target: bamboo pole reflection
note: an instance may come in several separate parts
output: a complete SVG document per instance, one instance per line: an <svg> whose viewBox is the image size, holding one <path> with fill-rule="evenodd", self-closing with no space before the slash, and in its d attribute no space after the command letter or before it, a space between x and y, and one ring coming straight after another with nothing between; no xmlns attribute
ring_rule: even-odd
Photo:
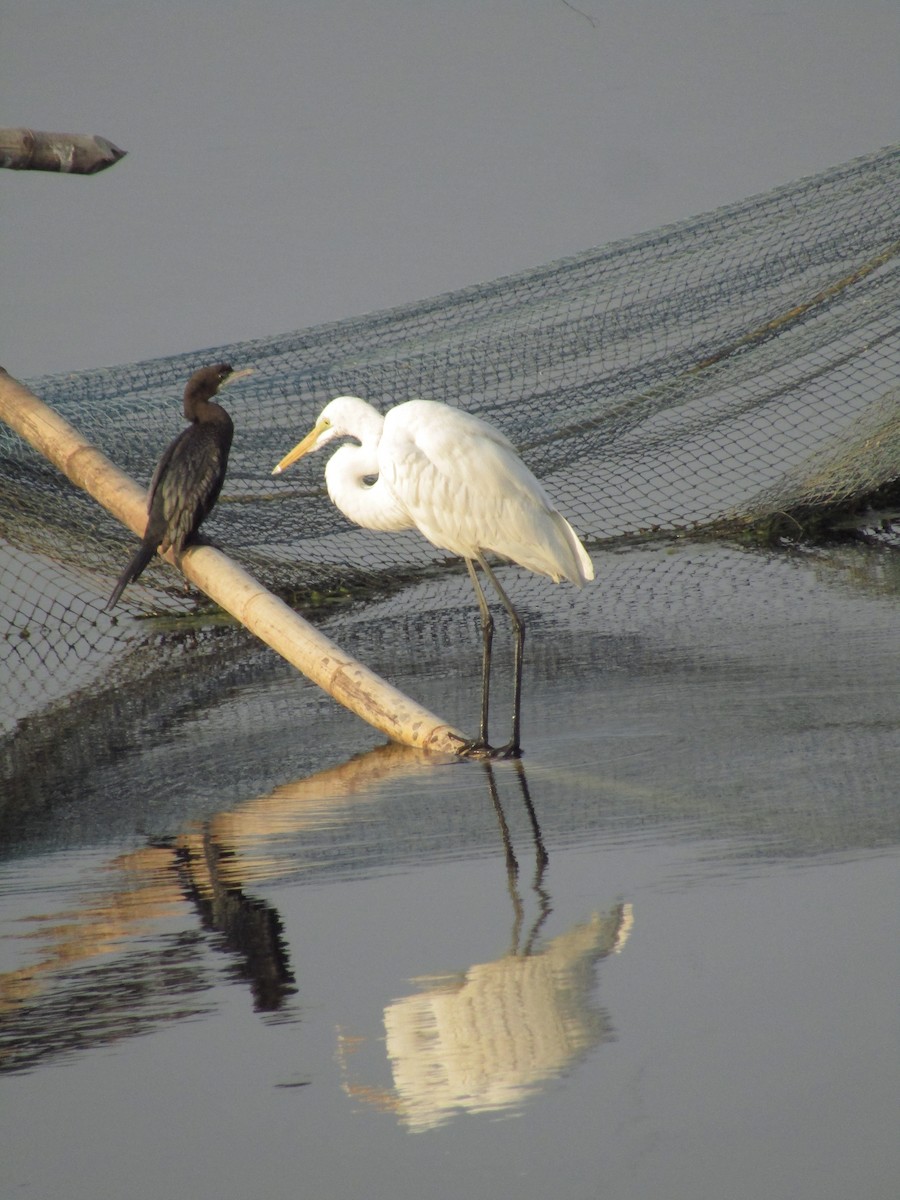
<svg viewBox="0 0 900 1200"><path fill-rule="evenodd" d="M518 883L519 871L492 764L484 763L490 797L496 812L505 855L513 919L510 951L495 961L473 965L465 972L422 977L412 981L422 990L387 1004L383 1014L386 1053L393 1079L392 1089L379 1089L351 1081L351 1057L362 1049L363 1040L338 1033L338 1051L345 1075L344 1090L352 1097L394 1114L413 1132L437 1128L459 1112L484 1113L517 1108L549 1081L566 1073L593 1048L614 1036L608 1015L592 1003L594 968L600 960L623 949L633 925L632 905L620 903L540 945L537 936L553 910L543 880L549 861L521 762L514 764L522 798L531 819L535 852L535 873L530 887L537 899L537 916L523 939L524 905Z"/></svg>
<svg viewBox="0 0 900 1200"><path fill-rule="evenodd" d="M436 757L389 744L214 815L166 842L114 857L88 879L70 908L30 918L21 937L35 952L27 964L0 975L0 1071L22 1070L63 1053L85 1049L210 1010L215 971L207 949L227 955L231 975L250 986L257 1011L278 1012L296 989L278 912L252 892L264 882L284 878L287 860L295 871L298 840L342 824L377 797L381 783L405 776L429 778ZM548 858L521 762L498 769L488 762L453 768L483 771L504 851L513 918L510 951L496 962L474 966L460 976L423 979L421 993L389 1005L384 1016L395 1086L389 1095L371 1097L396 1109L413 1129L439 1123L456 1107L478 1111L510 1105L608 1036L608 1020L588 1004L593 964L625 943L631 919L628 905L596 917L539 947L538 937L552 910L544 879ZM527 932L519 866L500 796L498 774L515 779L530 822L535 862L528 895L537 905Z"/></svg>
<svg viewBox="0 0 900 1200"><path fill-rule="evenodd" d="M171 840L111 858L85 882L71 906L53 913L37 913L26 919L14 939L29 946L28 963L0 974L0 1071L19 1070L74 1048L82 1049L139 1032L166 1019L180 1019L206 1010L211 977L202 952L205 942L230 957L234 974L249 984L258 1011L276 1011L295 990L278 914L249 889L283 873L284 860L271 849L290 835L346 821L356 805L372 798L381 782L398 774L432 770L436 758L392 744L279 788L184 830ZM115 986L111 981L127 974L134 986ZM211 938L197 935L197 914L203 931ZM164 969L176 959L178 971Z"/></svg>

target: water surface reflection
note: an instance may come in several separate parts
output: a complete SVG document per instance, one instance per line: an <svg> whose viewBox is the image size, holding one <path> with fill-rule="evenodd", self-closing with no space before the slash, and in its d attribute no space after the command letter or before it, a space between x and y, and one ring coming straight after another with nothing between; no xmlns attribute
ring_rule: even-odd
<svg viewBox="0 0 900 1200"><path fill-rule="evenodd" d="M68 890L72 900L61 909L23 914L14 936L26 960L0 976L0 1071L15 1072L210 1012L216 1003L213 985L222 973L250 989L255 1011L295 1020L302 1010L281 915L259 889L296 876L298 857L307 874L328 864L297 855L305 840L347 822L360 806L372 802L382 784L409 777L415 788L426 789L443 762L391 744L291 783L186 828L167 841L94 862ZM438 972L413 980L419 991L392 1001L382 1014L394 1084L389 1094L352 1081L348 1062L356 1040L339 1033L339 1053L347 1093L395 1111L410 1129L429 1128L446 1121L455 1110L492 1111L516 1105L612 1034L608 1015L591 1005L594 965L625 944L632 922L631 906L622 903L542 943L539 934L553 907L544 881L549 859L523 764L511 764L502 779L511 782L512 801L524 808L534 864L523 900L520 867L494 766L476 762L463 767L494 814L510 904L510 947L500 958L451 973Z"/></svg>
<svg viewBox="0 0 900 1200"><path fill-rule="evenodd" d="M614 1036L609 1016L593 1004L594 968L601 959L624 948L633 922L632 905L619 903L605 917L598 914L540 945L538 935L551 911L551 898L543 883L549 859L521 761L513 766L532 828L536 865L531 887L536 899L536 917L524 931L525 906L519 888L519 868L492 764L482 764L504 847L512 917L511 947L497 960L473 965L465 971L425 976L411 981L421 990L387 1004L383 1016L386 1054L391 1066L393 1088L382 1091L353 1080L352 1057L362 1048L362 1040L339 1030L339 1055L346 1077L344 1086L349 1096L393 1113L413 1132L436 1128L460 1112L481 1113L516 1109L541 1086L565 1073L591 1049Z"/></svg>
<svg viewBox="0 0 900 1200"><path fill-rule="evenodd" d="M631 905L619 904L604 916L596 914L530 953L510 953L496 960L471 966L466 972L413 979L422 991L394 1001L384 1009L385 1045L393 1076L393 1089L380 1092L349 1080L349 1058L360 1043L342 1032L339 1037L341 1059L348 1077L344 1087L351 1096L391 1111L414 1132L438 1127L460 1111L480 1113L519 1108L538 1088L568 1072L594 1047L615 1037L608 1013L592 1004L595 964L624 947L633 919Z"/></svg>

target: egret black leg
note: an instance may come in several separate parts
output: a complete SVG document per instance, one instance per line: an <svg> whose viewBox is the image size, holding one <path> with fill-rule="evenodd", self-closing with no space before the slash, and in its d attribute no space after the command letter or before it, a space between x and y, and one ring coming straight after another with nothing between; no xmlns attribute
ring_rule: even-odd
<svg viewBox="0 0 900 1200"><path fill-rule="evenodd" d="M482 662L482 691L479 737L465 746L465 752L469 754L483 754L492 752L488 739L489 698L493 632L494 624L483 589L478 578L472 560L466 558L466 564L475 592L481 616L483 649Z"/></svg>
<svg viewBox="0 0 900 1200"><path fill-rule="evenodd" d="M512 737L509 743L492 751L494 757L517 757L521 756L520 735L520 710L525 631L524 623L483 555L477 554L477 561L497 593L510 618L514 636L514 681ZM475 579L474 568L470 566L470 573Z"/></svg>

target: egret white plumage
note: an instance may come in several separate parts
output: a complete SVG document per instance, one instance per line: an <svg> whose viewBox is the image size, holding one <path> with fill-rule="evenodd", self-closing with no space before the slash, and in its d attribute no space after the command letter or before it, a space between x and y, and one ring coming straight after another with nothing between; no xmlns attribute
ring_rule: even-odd
<svg viewBox="0 0 900 1200"><path fill-rule="evenodd" d="M479 736L463 746L465 753L515 757L520 754L520 719L524 624L485 557L488 551L559 582L563 578L581 586L595 575L592 563L580 540L503 434L481 419L438 402L414 399L394 407L384 416L360 397L340 396L325 406L311 431L272 470L277 475L300 458L339 439L352 438L357 444L344 444L329 458L324 475L331 502L352 522L367 529L391 532L417 528L433 545L465 560L481 613L483 636L482 697ZM475 568L476 562L491 583L510 618L515 640L512 738L505 746L494 750L487 741L493 620Z"/></svg>

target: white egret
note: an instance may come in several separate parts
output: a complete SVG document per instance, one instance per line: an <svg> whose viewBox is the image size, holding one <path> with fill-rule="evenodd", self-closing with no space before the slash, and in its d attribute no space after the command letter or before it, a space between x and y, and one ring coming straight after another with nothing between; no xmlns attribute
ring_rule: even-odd
<svg viewBox="0 0 900 1200"><path fill-rule="evenodd" d="M331 457L324 472L330 499L351 522L368 529L390 532L417 528L433 545L465 560L481 613L483 636L482 694L480 735L462 748L468 754L515 756L520 754L520 710L524 625L484 555L491 552L559 582L562 578L581 586L594 576L592 561L575 533L505 436L481 419L434 401L412 400L396 406L384 416L360 397L340 396L325 406L311 432L272 470L276 475L309 452L319 450L337 439L352 438L357 444L342 445ZM515 639L512 737L504 747L494 750L487 740L493 620L475 568L476 562L490 581L510 617Z"/></svg>

